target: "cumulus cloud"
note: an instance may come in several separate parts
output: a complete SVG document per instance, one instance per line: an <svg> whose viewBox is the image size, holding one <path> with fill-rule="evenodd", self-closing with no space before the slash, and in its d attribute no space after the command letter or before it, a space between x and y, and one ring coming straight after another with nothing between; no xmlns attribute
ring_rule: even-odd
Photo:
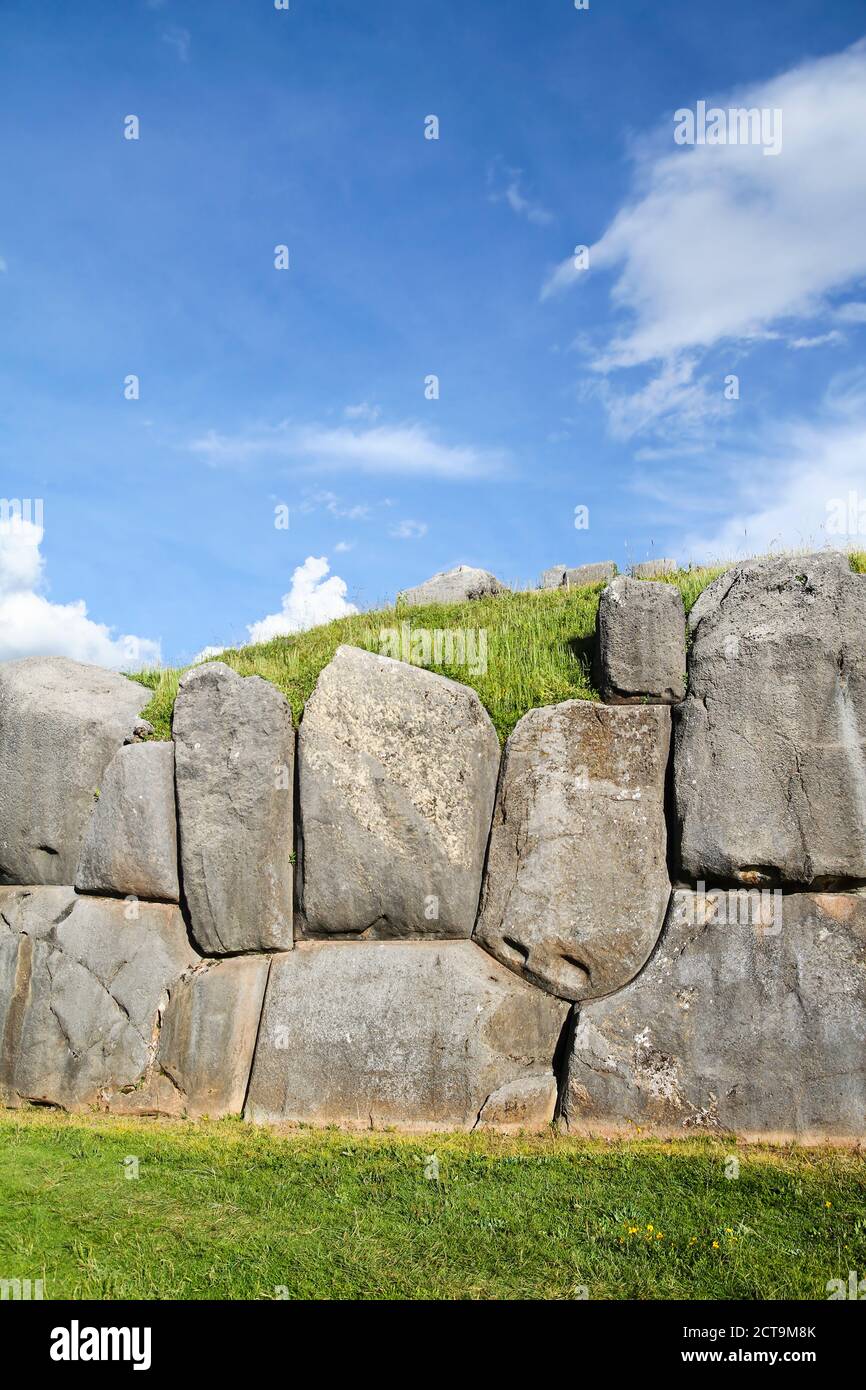
<svg viewBox="0 0 866 1390"><path fill-rule="evenodd" d="M357 607L346 600L347 586L344 580L336 575L326 578L331 568L326 558L310 556L294 570L290 590L282 598L281 610L248 626L250 643L265 642L276 636L302 631L358 612Z"/></svg>
<svg viewBox="0 0 866 1390"><path fill-rule="evenodd" d="M767 159L759 144L673 146L673 113L658 137L639 146L633 195L590 251L590 272L611 271L618 275L611 292L614 305L626 314L625 326L596 357L594 366L603 371L669 359L685 351L706 349L723 340L748 340L762 336L785 320L831 314L829 295L849 291L866 272L866 180L855 175L862 167L862 132L866 123L866 39L839 54L807 62L770 81L713 101L712 106L779 109L783 114L784 143L779 156ZM565 291L585 274L569 259L556 268L543 289L544 296Z"/></svg>
<svg viewBox="0 0 866 1390"><path fill-rule="evenodd" d="M264 426L228 435L212 430L188 444L189 450L213 466L246 464L262 459L284 459L317 471L350 469L364 473L461 479L489 476L502 471L507 460L501 451L482 449L469 445L449 445L441 443L426 427L418 423L353 428L349 426L328 427L315 424L297 425L284 421L276 425Z"/></svg>
<svg viewBox="0 0 866 1390"><path fill-rule="evenodd" d="M159 642L130 635L113 636L110 628L89 618L84 600L63 604L52 603L39 591L44 583L44 562L40 549L43 536L42 527L27 519L6 518L0 524L0 661L35 655L58 655L109 668L129 670L159 665L161 657Z"/></svg>

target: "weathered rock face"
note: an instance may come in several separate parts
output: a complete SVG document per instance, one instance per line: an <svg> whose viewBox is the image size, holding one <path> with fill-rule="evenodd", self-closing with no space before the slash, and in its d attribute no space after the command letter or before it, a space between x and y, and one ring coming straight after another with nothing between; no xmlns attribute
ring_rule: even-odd
<svg viewBox="0 0 866 1390"><path fill-rule="evenodd" d="M89 822L75 880L79 892L135 895L149 899L178 901L179 896L173 743L150 742L130 744L120 748L105 771L98 801Z"/></svg>
<svg viewBox="0 0 866 1390"><path fill-rule="evenodd" d="M151 699L152 691L115 673L59 657L32 657L0 665L0 883L55 886L73 881L85 832L106 767L125 739L132 737L140 712Z"/></svg>
<svg viewBox="0 0 866 1390"><path fill-rule="evenodd" d="M597 622L597 666L602 698L609 703L676 703L684 698L686 663L684 606L679 592L672 584L658 583L618 576L601 592Z"/></svg>
<svg viewBox="0 0 866 1390"><path fill-rule="evenodd" d="M653 579L663 575L676 572L677 564L675 559L666 557L638 563L632 566L633 577L645 579Z"/></svg>
<svg viewBox="0 0 866 1390"><path fill-rule="evenodd" d="M569 1000L596 997L621 987L639 971L659 937L671 892L667 869L664 793L670 734L670 712L662 707L609 707L586 701L572 701L531 711L520 720L507 743L499 787L475 940L504 964L534 984Z"/></svg>
<svg viewBox="0 0 866 1390"><path fill-rule="evenodd" d="M611 580L616 575L616 565L612 562L602 562L577 567L555 566L543 571L538 588L547 589L565 587L578 587Z"/></svg>
<svg viewBox="0 0 866 1390"><path fill-rule="evenodd" d="M825 885L833 879L866 879L866 579L851 572L845 556L829 553L746 562L723 575L700 596L690 615L689 692L678 721L675 744L675 791L684 871L694 879Z"/></svg>
<svg viewBox="0 0 866 1390"><path fill-rule="evenodd" d="M273 959L246 1110L247 1117L259 1121L296 1121L381 1127L394 1124L407 1128L473 1128L490 1097L494 1114L503 1114L509 1103L525 1125L544 1125L550 1119L554 1054L567 1013L567 1006L524 984L470 942L348 942L339 944L308 943ZM515 1093L502 1090L519 1082L527 1084Z"/></svg>
<svg viewBox="0 0 866 1390"><path fill-rule="evenodd" d="M580 1006L569 1062L563 1111L571 1130L598 1132L643 1126L677 1133L690 1129L731 1130L747 1137L814 1139L866 1136L866 898L842 894L767 894L763 909L746 910L746 890L725 894L676 893L660 945L642 974L619 994Z"/></svg>
<svg viewBox="0 0 866 1390"><path fill-rule="evenodd" d="M474 925L499 764L499 742L490 719L473 690L426 670L344 645L321 675L304 712L299 735L299 772L303 849L303 908L307 930L313 934L351 933L382 937L430 936L468 938Z"/></svg>
<svg viewBox="0 0 866 1390"><path fill-rule="evenodd" d="M75 896L71 888L0 889L0 1094L7 1105L30 1099L71 1109L107 1103L110 1094L137 1087L146 1073L156 1045L160 1011L171 983L198 958L189 945L180 910L168 905Z"/></svg>
<svg viewBox="0 0 866 1390"><path fill-rule="evenodd" d="M199 964L174 986L165 1014L150 1080L143 1096L128 1096L126 1109L136 1108L191 1117L241 1115L250 1074L271 956L242 956Z"/></svg>
<svg viewBox="0 0 866 1390"><path fill-rule="evenodd" d="M449 571L438 573L419 585L405 590L398 594L398 601L410 606L438 603L455 603L484 597L507 591L507 587L492 574L482 569L461 565Z"/></svg>
<svg viewBox="0 0 866 1390"><path fill-rule="evenodd" d="M280 691L259 677L242 678L222 662L209 662L193 669L181 682L173 718L182 881L196 943L207 955L291 948L293 938L292 869L293 836L294 738L290 709Z"/></svg>

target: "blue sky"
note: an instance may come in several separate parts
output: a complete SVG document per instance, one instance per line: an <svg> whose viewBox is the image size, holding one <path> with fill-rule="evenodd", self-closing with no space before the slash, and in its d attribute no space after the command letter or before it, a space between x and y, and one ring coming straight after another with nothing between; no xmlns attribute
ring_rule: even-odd
<svg viewBox="0 0 866 1390"><path fill-rule="evenodd" d="M50 650L121 666L157 657L174 664L201 650L374 605L456 562L488 567L507 583L530 584L549 564L668 555L697 560L791 544L845 543L827 520L836 499L866 489L866 47L862 0L704 3L592 0L586 12L563 0L292 0L287 12L267 0L149 0L45 6L2 0L0 303L5 342L0 390L0 493L43 501L41 522L0 533L0 657ZM704 102L782 111L782 147L676 145L673 112ZM589 246L589 269L574 270L575 246ZM574 507L589 507L589 529L574 529ZM289 270L275 269L275 246L289 246ZM128 374L140 378L140 399L124 399ZM139 117L139 140L124 139L126 116ZM439 117L439 140L424 139L427 116ZM289 529L274 526L277 506L289 507ZM439 399L424 397L429 375L439 377ZM724 395L729 375L739 377L739 399Z"/></svg>

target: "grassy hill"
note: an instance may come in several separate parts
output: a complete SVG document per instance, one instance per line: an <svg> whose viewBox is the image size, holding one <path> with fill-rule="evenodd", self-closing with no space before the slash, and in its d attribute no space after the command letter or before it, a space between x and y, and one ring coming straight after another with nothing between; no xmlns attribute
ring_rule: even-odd
<svg viewBox="0 0 866 1390"><path fill-rule="evenodd" d="M382 650L382 631L397 629L407 621L411 630L487 631L487 672L475 675L466 667L432 663L428 668L475 688L503 742L528 709L572 699L598 699L592 683L591 652L599 597L603 583L579 588L514 592L465 603L376 610L335 621L299 634L278 637L266 643L225 650L218 658L243 675L258 675L272 682L287 696L296 725L320 673L340 644L354 645L375 652ZM153 689L153 699L142 714L154 725L157 739L170 739L171 717L183 668L136 672L131 677ZM703 589L730 566L687 568L665 578L681 591L687 613ZM866 573L866 551L851 554L852 568Z"/></svg>

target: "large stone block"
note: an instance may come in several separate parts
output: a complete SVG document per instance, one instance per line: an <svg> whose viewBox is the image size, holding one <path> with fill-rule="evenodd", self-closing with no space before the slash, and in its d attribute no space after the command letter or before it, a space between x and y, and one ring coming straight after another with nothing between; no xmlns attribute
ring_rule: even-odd
<svg viewBox="0 0 866 1390"><path fill-rule="evenodd" d="M0 664L0 882L7 884L52 885L72 884L87 826L106 768L118 749L140 723L139 714L152 697L151 690L112 672L59 657L33 657Z"/></svg>
<svg viewBox="0 0 866 1390"><path fill-rule="evenodd" d="M662 707L610 707L587 701L572 701L530 711L520 720L507 743L500 780L475 939L503 963L533 983L564 998L574 1000L607 994L628 982L646 961L661 931L671 891L666 862L665 783L670 735L670 712Z"/></svg>
<svg viewBox="0 0 866 1390"><path fill-rule="evenodd" d="M679 591L671 584L650 582L618 575L601 593L597 618L597 673L603 699L610 703L676 703L684 698L686 663L684 606Z"/></svg>
<svg viewBox="0 0 866 1390"><path fill-rule="evenodd" d="M241 1115L246 1095L271 956L253 955L206 961L195 966L171 987L169 1000L164 1012L156 1054L145 1082L131 1092L113 1098L111 1108L122 1113L175 1115L194 1118Z"/></svg>
<svg viewBox="0 0 866 1390"><path fill-rule="evenodd" d="M651 580L667 574L676 573L677 565L676 559L665 557L637 563L631 567L631 572L634 577Z"/></svg>
<svg viewBox="0 0 866 1390"><path fill-rule="evenodd" d="M659 947L640 976L622 991L606 999L580 1005L568 1065L563 1110L570 1129L579 1132L624 1131L639 1126L673 1134L692 1130L731 1131L748 1138L811 1140L866 1137L866 898L843 894L774 894L740 893L676 893Z"/></svg>
<svg viewBox="0 0 866 1390"><path fill-rule="evenodd" d="M291 954L273 958L246 1110L247 1117L258 1121L428 1128L472 1128L488 1107L482 1122L539 1126L550 1122L553 1106L553 1059L569 1007L523 983L470 942L349 942L301 944Z"/></svg>
<svg viewBox="0 0 866 1390"><path fill-rule="evenodd" d="M693 879L825 886L842 879L866 879L866 578L852 573L844 554L773 557L735 566L701 594L690 615L689 691L675 729L675 792L684 871Z"/></svg>
<svg viewBox="0 0 866 1390"><path fill-rule="evenodd" d="M177 831L173 744L162 742L133 743L120 748L105 771L98 801L89 822L75 880L79 892L133 895L148 899L175 901L179 899Z"/></svg>
<svg viewBox="0 0 866 1390"><path fill-rule="evenodd" d="M383 937L425 936L469 937L474 924L501 752L493 724L473 690L424 669L343 645L322 673L303 714L299 738L299 774L303 853L303 909L307 930L313 934L352 933Z"/></svg>
<svg viewBox="0 0 866 1390"><path fill-rule="evenodd" d="M610 580L616 575L616 565L612 562L600 562L571 568L563 565L551 567L542 573L539 585L540 589L553 589L563 587L580 587Z"/></svg>
<svg viewBox="0 0 866 1390"><path fill-rule="evenodd" d="M292 864L293 840L294 738L290 708L279 690L259 677L242 678L222 662L208 662L193 669L181 682L173 718L182 882L196 944L206 955L291 948L293 939Z"/></svg>
<svg viewBox="0 0 866 1390"><path fill-rule="evenodd" d="M491 572L461 564L450 571L438 573L419 585L402 591L398 595L398 601L408 606L416 606L438 603L444 604L457 603L489 596L509 591Z"/></svg>
<svg viewBox="0 0 866 1390"><path fill-rule="evenodd" d="M179 908L155 903L126 904L116 899L77 897L70 887L0 889L0 1094L7 1105L29 1100L72 1109L108 1104L113 1093L135 1089L145 1078L156 1048L161 1009L167 1000L169 986L198 959L190 944Z"/></svg>

